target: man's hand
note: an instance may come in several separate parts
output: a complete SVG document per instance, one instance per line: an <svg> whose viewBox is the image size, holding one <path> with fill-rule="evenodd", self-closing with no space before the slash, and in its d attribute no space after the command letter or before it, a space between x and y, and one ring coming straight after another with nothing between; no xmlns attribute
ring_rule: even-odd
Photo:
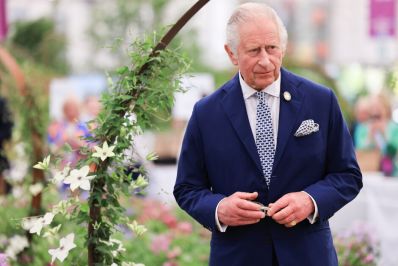
<svg viewBox="0 0 398 266"><path fill-rule="evenodd" d="M313 213L315 209L314 204L309 195L302 191L300 192L288 193L275 202L269 205L270 209L268 210L267 215L271 217L278 223L286 226L287 227L291 227L295 225L305 219L311 214Z"/></svg>
<svg viewBox="0 0 398 266"><path fill-rule="evenodd" d="M257 223L261 219L265 217L264 212L260 211L260 206L256 203L250 202L258 197L258 192L249 193L241 192L237 192L232 195L223 199L219 204L217 211L218 218L221 223L225 225L232 226L245 225Z"/></svg>

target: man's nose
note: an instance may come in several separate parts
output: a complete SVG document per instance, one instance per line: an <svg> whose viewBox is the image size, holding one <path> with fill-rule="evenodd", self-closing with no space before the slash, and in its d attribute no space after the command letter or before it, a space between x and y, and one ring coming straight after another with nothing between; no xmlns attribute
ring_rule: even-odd
<svg viewBox="0 0 398 266"><path fill-rule="evenodd" d="M266 66L270 63L269 56L269 55L265 49L262 49L260 54L260 58L259 59L258 64L262 66Z"/></svg>

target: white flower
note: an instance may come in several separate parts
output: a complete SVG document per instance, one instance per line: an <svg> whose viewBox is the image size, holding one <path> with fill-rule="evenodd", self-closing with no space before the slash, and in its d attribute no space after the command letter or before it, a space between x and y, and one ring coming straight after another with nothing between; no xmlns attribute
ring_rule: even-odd
<svg viewBox="0 0 398 266"><path fill-rule="evenodd" d="M57 204L52 207L52 213L56 214L55 215L59 213L63 215L67 215L68 211L69 210L74 207L74 203L75 205L76 203L74 199L75 198L70 198L67 200L62 200Z"/></svg>
<svg viewBox="0 0 398 266"><path fill-rule="evenodd" d="M139 175L137 179L131 183L131 189L143 188L147 186L148 184L148 182L146 178L141 175Z"/></svg>
<svg viewBox="0 0 398 266"><path fill-rule="evenodd" d="M49 166L50 160L50 155L48 156L45 158L44 158L43 162L38 162L35 166L34 164L33 168L44 170L47 170Z"/></svg>
<svg viewBox="0 0 398 266"><path fill-rule="evenodd" d="M91 156L101 158L101 159L103 162L106 158L115 156L115 154L113 151L113 150L115 147L116 146L112 146L108 147L108 145L106 141L103 144L102 148L98 147L99 146L94 146L94 149L97 151Z"/></svg>
<svg viewBox="0 0 398 266"><path fill-rule="evenodd" d="M132 262L130 263L122 262L122 266L146 266L144 264L140 263L136 263Z"/></svg>
<svg viewBox="0 0 398 266"><path fill-rule="evenodd" d="M19 183L24 180L24 179L27 175L28 171L30 167L30 162L29 164L26 158L24 158L16 157L15 160L10 161L10 168L8 171L7 175L5 175L8 179L13 181Z"/></svg>
<svg viewBox="0 0 398 266"><path fill-rule="evenodd" d="M139 225L135 220L131 223L127 224L128 227L138 236L139 236L143 234L147 231L146 227L142 225Z"/></svg>
<svg viewBox="0 0 398 266"><path fill-rule="evenodd" d="M33 226L37 219L38 218L28 217L27 218L23 218L21 222L21 226L24 230L29 231Z"/></svg>
<svg viewBox="0 0 398 266"><path fill-rule="evenodd" d="M126 250L123 246L122 242L116 239L110 239L110 243L114 244L112 245L117 245L117 249L112 251L112 255L115 257L120 253L125 252Z"/></svg>
<svg viewBox="0 0 398 266"><path fill-rule="evenodd" d="M55 184L59 184L64 181L64 180L68 175L70 171L70 167L68 166L71 164L67 164L64 168L64 169L60 171L56 171L54 176L52 180L51 181Z"/></svg>
<svg viewBox="0 0 398 266"><path fill-rule="evenodd" d="M27 238L24 236L16 235L9 239L9 244L6 250L5 249L5 254L12 259L15 260L17 255L27 247L29 246L29 244Z"/></svg>
<svg viewBox="0 0 398 266"><path fill-rule="evenodd" d="M63 224L59 224L59 225L53 228L47 230L43 235L44 239L45 238L53 239L56 235L57 236L60 229L62 225Z"/></svg>
<svg viewBox="0 0 398 266"><path fill-rule="evenodd" d="M148 154L147 153L146 160L151 161L157 160L159 157L155 152L152 152Z"/></svg>
<svg viewBox="0 0 398 266"><path fill-rule="evenodd" d="M123 247L123 243L119 240L117 239L113 239L111 237L109 241L98 240L101 242L105 244L110 247L115 246L116 248L116 249L112 251L112 255L115 257L120 253L124 252L127 250Z"/></svg>
<svg viewBox="0 0 398 266"><path fill-rule="evenodd" d="M23 197L24 195L25 197L25 194L23 188L20 186L15 186L14 188L13 186L12 193L13 197L17 199L19 199Z"/></svg>
<svg viewBox="0 0 398 266"><path fill-rule="evenodd" d="M85 166L80 169L79 170L75 169L71 171L70 175L65 178L64 181L65 184L70 184L70 187L72 191L79 187L84 190L90 190L90 180L94 178L95 176L96 175L91 176L87 176L90 170L89 166Z"/></svg>
<svg viewBox="0 0 398 266"><path fill-rule="evenodd" d="M29 191L33 196L37 196L38 194L42 192L43 188L44 188L42 183L36 183L34 184L29 187Z"/></svg>
<svg viewBox="0 0 398 266"><path fill-rule="evenodd" d="M32 234L37 233L37 235L40 235L42 228L47 225L51 224L52 221L55 215L53 213L49 212L50 213L46 213L43 217L36 218L38 219L31 219L31 221L27 220L23 221L22 227L26 230L30 230L28 231Z"/></svg>
<svg viewBox="0 0 398 266"><path fill-rule="evenodd" d="M122 266L145 266L144 264L140 263L136 264L138 263L130 262L122 262ZM119 266L115 263L112 263L111 266Z"/></svg>
<svg viewBox="0 0 398 266"><path fill-rule="evenodd" d="M60 246L56 249L49 249L48 251L49 253L52 257L52 263L56 260L54 259L59 259L62 263L68 255L70 250L76 247L76 246L74 243L74 234L72 233L70 234L68 234L64 239L63 237L60 241Z"/></svg>

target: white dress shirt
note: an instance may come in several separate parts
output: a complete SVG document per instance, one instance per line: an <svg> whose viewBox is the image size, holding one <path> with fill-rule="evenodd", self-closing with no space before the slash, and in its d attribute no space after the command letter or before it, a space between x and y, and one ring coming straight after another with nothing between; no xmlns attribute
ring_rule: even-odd
<svg viewBox="0 0 398 266"><path fill-rule="evenodd" d="M276 149L279 122L280 104L281 77L281 75L279 75L278 79L268 86L261 91L266 92L267 100L267 104L271 111L272 123L274 134L274 139L275 147ZM255 140L256 134L256 115L258 99L257 100L256 94L257 90L253 89L247 84L239 73L239 79L242 91L247 113L250 126L254 138ZM307 218L311 224L315 223L316 219L318 215L318 210L317 205L315 201L312 196L307 193L310 197L314 204L315 209L314 213ZM220 232L225 232L228 226L220 224L217 214L218 207L221 201L217 205L215 214L216 224Z"/></svg>
<svg viewBox="0 0 398 266"><path fill-rule="evenodd" d="M270 109L271 113L275 147L276 148L277 143L277 139L279 120L280 98L280 87L281 81L280 77L270 85L261 91L266 92L267 104ZM240 74L239 76L240 84L241 86L245 104L249 122L254 139L256 138L256 116L258 100L256 96L257 91L249 86L243 79Z"/></svg>

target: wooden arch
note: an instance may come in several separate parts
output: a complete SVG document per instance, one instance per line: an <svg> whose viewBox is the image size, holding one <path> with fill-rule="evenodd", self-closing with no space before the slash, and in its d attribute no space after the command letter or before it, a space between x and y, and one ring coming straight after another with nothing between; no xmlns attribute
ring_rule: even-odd
<svg viewBox="0 0 398 266"><path fill-rule="evenodd" d="M8 73L12 76L19 94L23 98L24 102L28 108L34 108L34 104L33 100L29 96L29 92L25 77L21 69L13 56L9 53L7 49L0 45L0 65L3 65ZM33 146L33 161L40 161L43 156L43 138L33 125L33 121L32 120L28 127L31 133ZM30 215L36 216L40 214L41 208L41 192L37 196L32 196L31 205ZM44 178L44 172L37 169L33 169L33 183L43 182ZM1 186L5 186L3 177L0 177L0 193L1 191Z"/></svg>

